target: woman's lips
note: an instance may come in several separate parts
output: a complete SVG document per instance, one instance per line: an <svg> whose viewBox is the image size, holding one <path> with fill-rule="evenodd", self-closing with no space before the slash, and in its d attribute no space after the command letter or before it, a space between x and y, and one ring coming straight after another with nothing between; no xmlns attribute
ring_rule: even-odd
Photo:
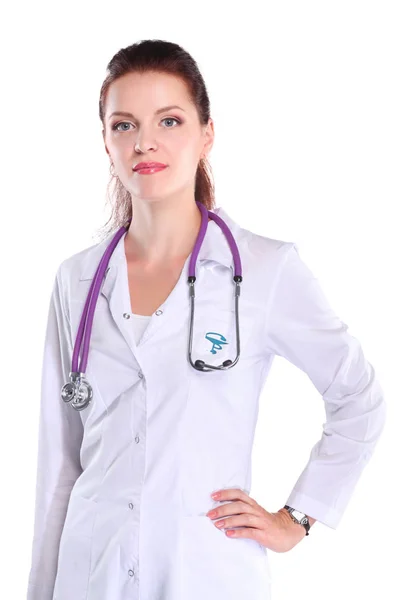
<svg viewBox="0 0 400 600"><path fill-rule="evenodd" d="M151 167L139 169L135 170L136 173L143 174L152 174L165 169L167 167L165 166L161 167Z"/></svg>

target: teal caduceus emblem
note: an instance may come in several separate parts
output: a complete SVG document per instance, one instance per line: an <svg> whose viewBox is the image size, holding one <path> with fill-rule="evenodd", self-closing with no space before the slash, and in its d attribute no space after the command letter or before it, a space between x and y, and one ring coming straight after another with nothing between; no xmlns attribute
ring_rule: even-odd
<svg viewBox="0 0 400 600"><path fill-rule="evenodd" d="M224 345L229 344L226 340L226 339L222 334L215 332L208 332L205 336L206 339L212 343L212 347L210 351L211 353L216 354L217 350L221 350L222 349ZM213 336L217 336L218 337L213 337Z"/></svg>

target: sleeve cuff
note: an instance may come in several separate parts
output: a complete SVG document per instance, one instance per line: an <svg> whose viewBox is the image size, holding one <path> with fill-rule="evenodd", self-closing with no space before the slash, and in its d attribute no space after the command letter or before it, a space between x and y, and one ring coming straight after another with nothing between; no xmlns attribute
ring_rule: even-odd
<svg viewBox="0 0 400 600"><path fill-rule="evenodd" d="M332 529L336 529L341 519L342 515L340 512L331 507L321 503L315 499L293 490L285 504L286 504L326 525Z"/></svg>

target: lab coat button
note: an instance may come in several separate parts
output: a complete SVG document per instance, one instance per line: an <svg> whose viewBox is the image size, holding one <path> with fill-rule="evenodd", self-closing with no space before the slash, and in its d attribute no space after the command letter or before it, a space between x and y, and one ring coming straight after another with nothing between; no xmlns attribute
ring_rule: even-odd
<svg viewBox="0 0 400 600"><path fill-rule="evenodd" d="M159 309L160 310L157 310L155 314L158 316L162 314L163 314L163 310Z"/></svg>
<svg viewBox="0 0 400 600"><path fill-rule="evenodd" d="M132 509L134 508L134 505L131 503L129 503L129 508Z"/></svg>
<svg viewBox="0 0 400 600"><path fill-rule="evenodd" d="M134 575L134 571L133 570L129 570L129 575L132 577Z"/></svg>
<svg viewBox="0 0 400 600"><path fill-rule="evenodd" d="M138 373L138 377L142 379L143 378L143 374L142 371L139 371Z"/></svg>
<svg viewBox="0 0 400 600"><path fill-rule="evenodd" d="M139 436L136 436L135 438L135 442L138 443L139 443L140 439Z"/></svg>
<svg viewBox="0 0 400 600"><path fill-rule="evenodd" d="M128 313L123 313L123 317L126 319L129 319L130 318L130 314Z"/></svg>

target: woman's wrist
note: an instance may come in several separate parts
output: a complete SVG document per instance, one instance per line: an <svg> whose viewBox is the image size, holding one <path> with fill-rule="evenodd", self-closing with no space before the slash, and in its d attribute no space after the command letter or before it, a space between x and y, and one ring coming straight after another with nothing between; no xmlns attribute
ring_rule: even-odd
<svg viewBox="0 0 400 600"><path fill-rule="evenodd" d="M291 517L289 512L287 509L283 508L278 511L279 512L283 512L290 518L291 522L295 525L297 525L297 523L295 523ZM308 519L310 526L311 527L316 521L317 520L313 518L306 515Z"/></svg>

